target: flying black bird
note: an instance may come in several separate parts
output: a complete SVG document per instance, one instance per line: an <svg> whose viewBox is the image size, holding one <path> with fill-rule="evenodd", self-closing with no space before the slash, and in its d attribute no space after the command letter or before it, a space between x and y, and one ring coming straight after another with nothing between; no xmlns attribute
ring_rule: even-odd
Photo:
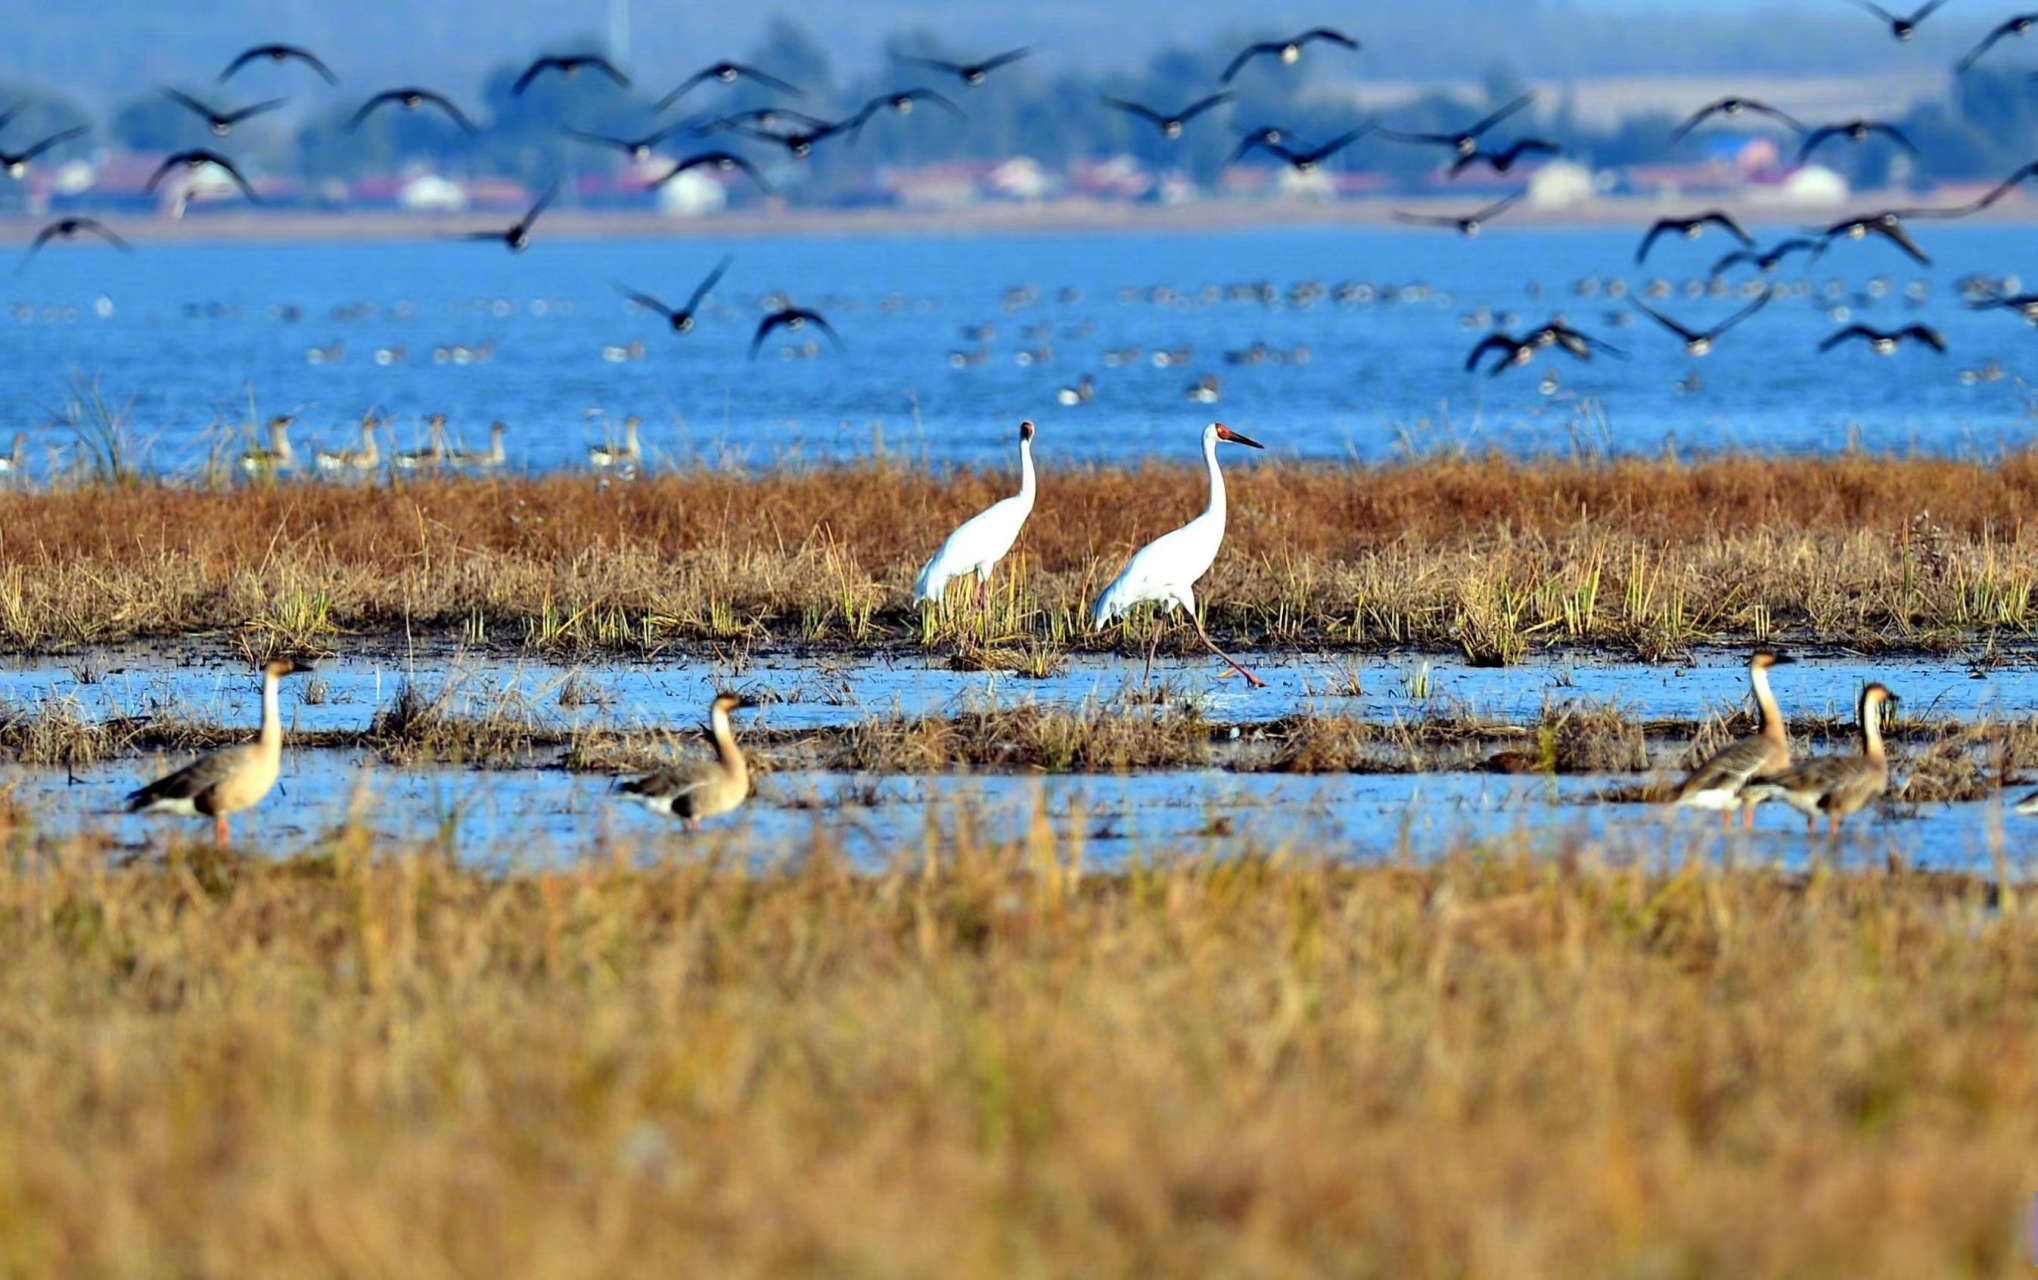
<svg viewBox="0 0 2038 1280"><path fill-rule="evenodd" d="M707 295L720 280L733 259L726 256L696 288L682 307L676 309L669 307L658 299L617 284L617 288L638 305L663 315L673 331L678 334L690 333L694 327L696 310Z"/></svg>
<svg viewBox="0 0 2038 1280"><path fill-rule="evenodd" d="M1620 359L1627 359L1626 353L1619 348L1571 327L1561 319L1554 319L1525 336L1521 341L1535 349L1542 349L1554 345L1560 347L1581 361L1590 359L1595 352L1602 352Z"/></svg>
<svg viewBox="0 0 2038 1280"><path fill-rule="evenodd" d="M1915 218L1958 218L1987 209L2026 181L2038 175L2038 160L2018 168L1996 186L1968 204L1941 209L1916 208L1899 211L1901 216Z"/></svg>
<svg viewBox="0 0 2038 1280"><path fill-rule="evenodd" d="M1854 6L1878 17L1888 24L1893 38L1901 42L1908 42L1913 38L1916 26L1933 12L1945 4L1948 0L1929 0L1920 8L1907 17L1893 13L1868 0L1847 0Z"/></svg>
<svg viewBox="0 0 2038 1280"><path fill-rule="evenodd" d="M681 124L700 137L720 132L739 131L746 127L776 134L782 125L790 125L797 129L809 130L824 129L831 123L815 116L783 107L760 107L722 115L710 112L693 117Z"/></svg>
<svg viewBox="0 0 2038 1280"><path fill-rule="evenodd" d="M959 119L967 119L966 115L952 100L934 90L923 88L912 88L904 90L880 94L868 100L857 115L865 118L879 110L888 108L895 113L902 115L911 114L918 102L927 101L940 106Z"/></svg>
<svg viewBox="0 0 2038 1280"><path fill-rule="evenodd" d="M1666 329L1678 335L1684 342L1686 354L1695 358L1705 356L1712 351L1719 337L1766 306L1771 296L1766 290L1755 301L1711 329L1701 332L1693 330L1649 307L1638 299L1630 298L1633 305Z"/></svg>
<svg viewBox="0 0 2038 1280"><path fill-rule="evenodd" d="M1382 136L1396 141L1440 145L1448 147L1461 157L1471 156L1476 150L1478 139L1486 132L1530 104L1534 97L1533 93L1527 93L1489 114L1462 131L1446 134L1405 132L1386 129L1379 130Z"/></svg>
<svg viewBox="0 0 2038 1280"><path fill-rule="evenodd" d="M1518 140L1503 150L1489 153L1475 149L1469 154L1460 155L1449 168L1449 176L1456 177L1474 164L1485 163L1498 173L1507 173L1524 156L1529 154L1552 155L1560 154L1561 149L1557 144L1541 139L1530 138Z"/></svg>
<svg viewBox="0 0 2038 1280"><path fill-rule="evenodd" d="M650 184L654 189L694 168L710 166L721 172L740 170L748 175L765 194L775 194L775 190L753 163L740 155L727 151L711 151L687 157L677 162L672 170Z"/></svg>
<svg viewBox="0 0 2038 1280"><path fill-rule="evenodd" d="M1930 266L1931 260L1911 238L1903 226L1900 213L1896 211L1885 211L1879 213L1848 219L1835 223L1818 233L1827 243L1837 239L1862 240L1873 234L1887 239L1920 264Z"/></svg>
<svg viewBox="0 0 2038 1280"><path fill-rule="evenodd" d="M634 161L641 164L649 160L656 146L670 136L685 131L688 126L683 123L672 125L635 139L623 139L579 130L569 126L561 126L565 134L589 142L612 147L621 150Z"/></svg>
<svg viewBox="0 0 2038 1280"><path fill-rule="evenodd" d="M1305 45L1314 41L1325 41L1352 50L1357 50L1361 47L1357 41L1333 29L1318 26L1288 40L1253 43L1235 56L1221 76L1221 81L1228 84L1244 65L1254 58L1261 56L1273 56L1286 66L1298 61Z"/></svg>
<svg viewBox="0 0 2038 1280"><path fill-rule="evenodd" d="M1752 247L1755 242L1732 216L1721 210L1714 209L1689 218L1667 218L1656 221L1642 239L1635 256L1636 264L1643 262L1655 241L1664 234L1676 233L1687 239L1697 239L1708 225L1717 225L1745 245Z"/></svg>
<svg viewBox="0 0 2038 1280"><path fill-rule="evenodd" d="M1966 72L1982 56L1999 41L2005 38L2020 38L2029 34L2034 28L2038 28L2038 13L2025 13L2010 17L1991 30L1982 41L1956 64L1956 74Z"/></svg>
<svg viewBox="0 0 2038 1280"><path fill-rule="evenodd" d="M1474 371L1489 351L1500 351L1502 356L1488 369L1489 376L1496 377L1510 368L1529 363L1533 358L1537 349L1533 343L1519 339L1508 333L1496 331L1486 335L1472 348L1463 367L1468 372Z"/></svg>
<svg viewBox="0 0 2038 1280"><path fill-rule="evenodd" d="M230 177L250 201L260 203L259 197L241 173L228 158L214 151L200 148L176 152L165 158L144 185L144 192L152 192L165 176L172 171L181 168L194 171L208 165L216 166Z"/></svg>
<svg viewBox="0 0 2038 1280"><path fill-rule="evenodd" d="M766 337L775 329L782 327L795 332L810 323L829 335L838 347L842 345L840 337L820 314L809 309L793 306L785 306L771 312L761 320L755 332L750 349L750 359L755 359Z"/></svg>
<svg viewBox="0 0 2038 1280"><path fill-rule="evenodd" d="M22 99L0 113L0 129L4 129L9 124L29 105L29 99Z"/></svg>
<svg viewBox="0 0 2038 1280"><path fill-rule="evenodd" d="M805 126L782 133L740 125L731 126L733 131L755 140L775 143L784 147L792 159L803 160L810 156L814 146L826 139L840 135L858 133L869 116L871 108L867 107L855 115L837 122L825 122L812 126Z"/></svg>
<svg viewBox="0 0 2038 1280"><path fill-rule="evenodd" d="M1969 310L2006 309L2016 311L2028 322L2038 325L2038 294L2023 293L2014 295L1996 294L1966 303Z"/></svg>
<svg viewBox="0 0 2038 1280"><path fill-rule="evenodd" d="M438 107L465 131L471 134L477 132L475 125L448 99L433 91L417 87L403 87L378 93L362 105L349 120L347 129L354 130L378 107L386 103L394 103L409 111L415 111L428 104Z"/></svg>
<svg viewBox="0 0 2038 1280"><path fill-rule="evenodd" d="M235 125L251 117L276 109L284 104L285 99L272 99L230 111L220 111L197 99L173 88L163 87L161 92L206 120L210 131L216 137L226 137Z"/></svg>
<svg viewBox="0 0 2038 1280"><path fill-rule="evenodd" d="M1026 57L1031 52L1028 47L1002 53L978 63L957 63L940 59L898 54L892 55L900 61L956 74L967 88L981 87L990 72Z"/></svg>
<svg viewBox="0 0 2038 1280"><path fill-rule="evenodd" d="M1907 339L1920 341L1942 355L1948 348L1943 335L1931 327L1921 324L1914 324L1898 331L1882 331L1863 324L1855 324L1833 334L1820 342L1818 349L1821 353L1828 352L1849 339L1858 338L1865 340L1876 355L1891 355Z"/></svg>
<svg viewBox="0 0 2038 1280"><path fill-rule="evenodd" d="M538 76L549 70L555 70L567 77L575 77L582 68L592 68L600 71L620 87L629 88L631 83L628 77L614 66L607 58L594 54L577 54L573 55L545 56L535 59L518 77L511 88L512 96L520 96Z"/></svg>
<svg viewBox="0 0 2038 1280"><path fill-rule="evenodd" d="M73 216L53 221L39 231L23 256L21 267L25 266L45 244L54 239L72 239L87 231L97 234L114 247L124 252L132 252L132 245L98 220L89 217Z"/></svg>
<svg viewBox="0 0 2038 1280"><path fill-rule="evenodd" d="M1255 145L1279 157L1297 172L1306 173L1313 171L1319 163L1371 131L1371 124L1348 132L1318 147L1300 151L1294 150L1278 142L1263 142L1256 136L1249 136L1239 150L1240 156Z"/></svg>
<svg viewBox="0 0 2038 1280"><path fill-rule="evenodd" d="M503 231L482 231L452 234L448 238L471 241L503 241L511 252L522 252L529 246L532 228L538 218L556 197L560 189L560 183L556 178L522 218Z"/></svg>
<svg viewBox="0 0 2038 1280"><path fill-rule="evenodd" d="M255 60L265 58L278 65L290 60L297 60L309 66L330 84L337 84L337 78L323 62L308 50L298 46L275 43L254 46L237 55L219 75L218 81L223 83L234 75L241 67Z"/></svg>
<svg viewBox="0 0 2038 1280"><path fill-rule="evenodd" d="M1806 126L1787 113L1754 99L1731 96L1719 99L1701 108L1678 125L1671 135L1671 142L1679 141L1699 125L1714 115L1720 115L1736 120L1744 113L1752 112L1774 120L1801 134L1806 131Z"/></svg>
<svg viewBox="0 0 2038 1280"><path fill-rule="evenodd" d="M28 162L58 145L84 135L89 131L86 126L76 126L45 138L33 144L19 153L0 150L0 171L4 171L9 177L19 179L24 175Z"/></svg>
<svg viewBox="0 0 2038 1280"><path fill-rule="evenodd" d="M1524 189L1515 192L1492 204L1470 215L1461 216L1427 215L1393 211L1392 216L1398 221L1411 224L1454 228L1462 235L1469 239L1477 236L1485 224L1525 197L1528 192Z"/></svg>
<svg viewBox="0 0 2038 1280"><path fill-rule="evenodd" d="M1808 265L1819 258L1828 246L1826 239L1791 238L1779 243L1765 252L1750 248L1730 252L1714 263L1710 271L1711 275L1720 275L1730 267L1744 262L1752 264L1765 274L1774 272L1785 257L1794 252L1809 251Z"/></svg>
<svg viewBox="0 0 2038 1280"><path fill-rule="evenodd" d="M787 82L751 66L731 61L721 61L704 68L690 76L656 103L654 110L663 111L699 84L710 81L731 85L740 79L747 79L794 97L805 97L804 92Z"/></svg>
<svg viewBox="0 0 2038 1280"><path fill-rule="evenodd" d="M1136 102L1107 96L1102 100L1117 109L1136 115L1154 124L1164 138L1171 140L1180 139L1185 125L1198 115L1234 98L1234 93L1220 92L1200 99L1174 114L1163 114Z"/></svg>
<svg viewBox="0 0 2038 1280"><path fill-rule="evenodd" d="M1236 164L1255 147L1264 147L1283 144L1290 140L1293 132L1280 126L1261 126L1244 132L1240 144L1226 161L1227 165Z"/></svg>
<svg viewBox="0 0 2038 1280"><path fill-rule="evenodd" d="M1857 144L1865 142L1873 134L1883 134L1915 156L1920 154L1919 150L1896 126L1883 122L1857 118L1843 123L1821 126L1810 131L1801 145L1796 161L1801 164L1818 145L1831 138L1840 137Z"/></svg>

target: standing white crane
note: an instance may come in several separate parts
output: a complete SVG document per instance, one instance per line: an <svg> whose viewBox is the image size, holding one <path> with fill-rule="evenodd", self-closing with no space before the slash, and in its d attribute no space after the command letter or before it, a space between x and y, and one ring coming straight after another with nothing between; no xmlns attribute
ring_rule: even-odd
<svg viewBox="0 0 2038 1280"><path fill-rule="evenodd" d="M1021 482L1018 493L993 504L955 529L921 571L914 585L915 603L940 601L950 580L973 572L976 578L975 597L980 606L986 603L987 584L995 566L1010 550L1035 504L1036 478L1030 447L1036 431L1032 421L1023 421L1019 428Z"/></svg>
<svg viewBox="0 0 2038 1280"><path fill-rule="evenodd" d="M1209 479L1209 501L1203 513L1187 524L1151 542L1136 552L1118 577L1102 593L1094 606L1092 624L1099 629L1143 601L1160 605L1147 657L1144 679L1148 679L1168 613L1178 606L1185 611L1205 645L1256 688L1266 684L1213 644L1198 617L1192 586L1211 568L1225 533L1226 493L1215 449L1221 440L1259 449L1263 446L1219 423L1211 423L1202 434L1202 448Z"/></svg>

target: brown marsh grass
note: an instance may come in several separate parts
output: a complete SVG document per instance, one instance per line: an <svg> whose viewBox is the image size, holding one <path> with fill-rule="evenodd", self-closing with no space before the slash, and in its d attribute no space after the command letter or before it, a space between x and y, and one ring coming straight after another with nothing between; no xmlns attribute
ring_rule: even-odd
<svg viewBox="0 0 2038 1280"><path fill-rule="evenodd" d="M1489 849L1419 869L1327 866L1274 853L1219 863L1160 851L1122 874L1085 873L1083 845L1043 822L1011 844L982 844L965 822L943 852L852 875L825 837L776 870L752 867L731 841L668 860L487 877L341 829L315 857L234 862L194 847L159 865L112 870L90 849L13 847L0 872L0 1024L6 1028L0 1254L9 1273L42 1275L1633 1275L1916 1275L2022 1273L2038 1163L2038 921L1969 879L1556 863Z"/></svg>
<svg viewBox="0 0 2038 1280"><path fill-rule="evenodd" d="M1049 462L1036 514L999 579L989 622L955 609L924 624L905 607L914 570L950 527L1010 488L1003 472L936 474L884 465L749 474L701 469L605 487L583 476L446 480L362 488L290 483L239 489L151 484L0 495L0 646L36 650L137 636L231 631L252 651L331 647L344 635L404 632L534 649L652 649L672 643L864 645L969 639L996 652L1079 642L1084 607L1134 547L1193 514L1204 500L1201 475L1178 466L1056 468ZM1542 462L1443 459L1380 467L1272 462L1235 470L1229 540L1203 590L1211 623L1234 643L1433 647L1499 663L1551 644L1610 645L1662 657L1699 640L1803 636L1873 648L1945 646L2030 631L2038 558L2038 452L1979 462L1878 457Z"/></svg>

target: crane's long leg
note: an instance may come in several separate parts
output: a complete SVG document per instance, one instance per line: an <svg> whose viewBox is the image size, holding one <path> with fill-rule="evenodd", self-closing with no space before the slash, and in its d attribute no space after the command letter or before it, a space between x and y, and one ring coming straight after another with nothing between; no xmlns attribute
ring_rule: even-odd
<svg viewBox="0 0 2038 1280"><path fill-rule="evenodd" d="M1226 662L1231 669L1248 681L1250 685L1256 688L1266 687L1266 683L1253 674L1216 646L1205 631L1199 617L1191 609L1190 616L1198 635L1210 650Z"/></svg>
<svg viewBox="0 0 2038 1280"><path fill-rule="evenodd" d="M1142 681L1143 686L1150 684L1151 671L1164 628L1165 612L1157 611L1155 615L1154 632L1147 652Z"/></svg>

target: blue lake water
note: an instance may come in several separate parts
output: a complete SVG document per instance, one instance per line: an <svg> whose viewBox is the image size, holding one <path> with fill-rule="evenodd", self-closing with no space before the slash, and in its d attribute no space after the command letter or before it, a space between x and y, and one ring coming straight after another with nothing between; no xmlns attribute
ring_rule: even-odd
<svg viewBox="0 0 2038 1280"><path fill-rule="evenodd" d="M56 245L1 285L0 412L29 434L37 470L65 456L70 430L45 426L61 407L73 372L131 406L136 434L157 470L198 467L215 441L244 439L248 422L294 411L300 417L294 443L354 444L351 424L372 405L395 417L393 444L413 447L428 413L442 412L469 448L486 445L488 423L509 423L512 464L533 471L580 464L587 446L602 443L630 413L644 420L647 452L668 459L771 464L788 458L846 458L883 446L933 463L1004 461L1021 417L1041 424L1041 461L1194 456L1195 432L1214 416L1258 437L1276 451L1307 457L1386 457L1461 444L1519 453L1725 448L1827 453L1852 442L1872 449L1982 455L2023 445L2038 344L2014 313L1968 311L1954 284L1968 273L2001 274L2025 266L2032 233L2020 228L1923 223L1916 231L1935 265L1921 268L1881 241L1838 244L1808 270L1796 261L1772 279L1786 288L1704 360L1605 290L1617 278L1638 294L1660 276L1673 290L1649 304L1701 328L1742 305L1741 296L1686 297L1731 243L1715 233L1694 243L1662 239L1644 268L1633 264L1635 230L1520 230L1499 226L1478 239L1384 229L1268 229L1219 233L568 240L541 236L516 257L497 246L421 241L227 245L146 243L133 255ZM1633 357L1578 363L1558 352L1494 379L1462 369L1466 354L1494 315L1532 328L1554 313ZM695 333L680 337L623 299L614 281L679 302L724 253L735 260ZM1815 349L1846 320L1895 328L1926 321L1947 335L1950 354L1906 347L1884 359L1855 344L1823 356ZM844 341L840 351L813 332L770 338L756 362L746 357L764 298L777 292L826 313ZM1191 401L1187 390L1204 374L1221 379L1214 405ZM1055 391L1094 378L1094 398L1070 407ZM1963 383L1960 372L1999 361L2001 380ZM816 337L816 358L785 358L783 348ZM1257 343L1281 360L1228 364ZM1297 305L1296 285L1323 285L1327 296ZM1228 286L1264 282L1273 304ZM1791 225L1754 228L1765 244ZM1576 282L1593 277L1598 290L1580 296Z"/></svg>

